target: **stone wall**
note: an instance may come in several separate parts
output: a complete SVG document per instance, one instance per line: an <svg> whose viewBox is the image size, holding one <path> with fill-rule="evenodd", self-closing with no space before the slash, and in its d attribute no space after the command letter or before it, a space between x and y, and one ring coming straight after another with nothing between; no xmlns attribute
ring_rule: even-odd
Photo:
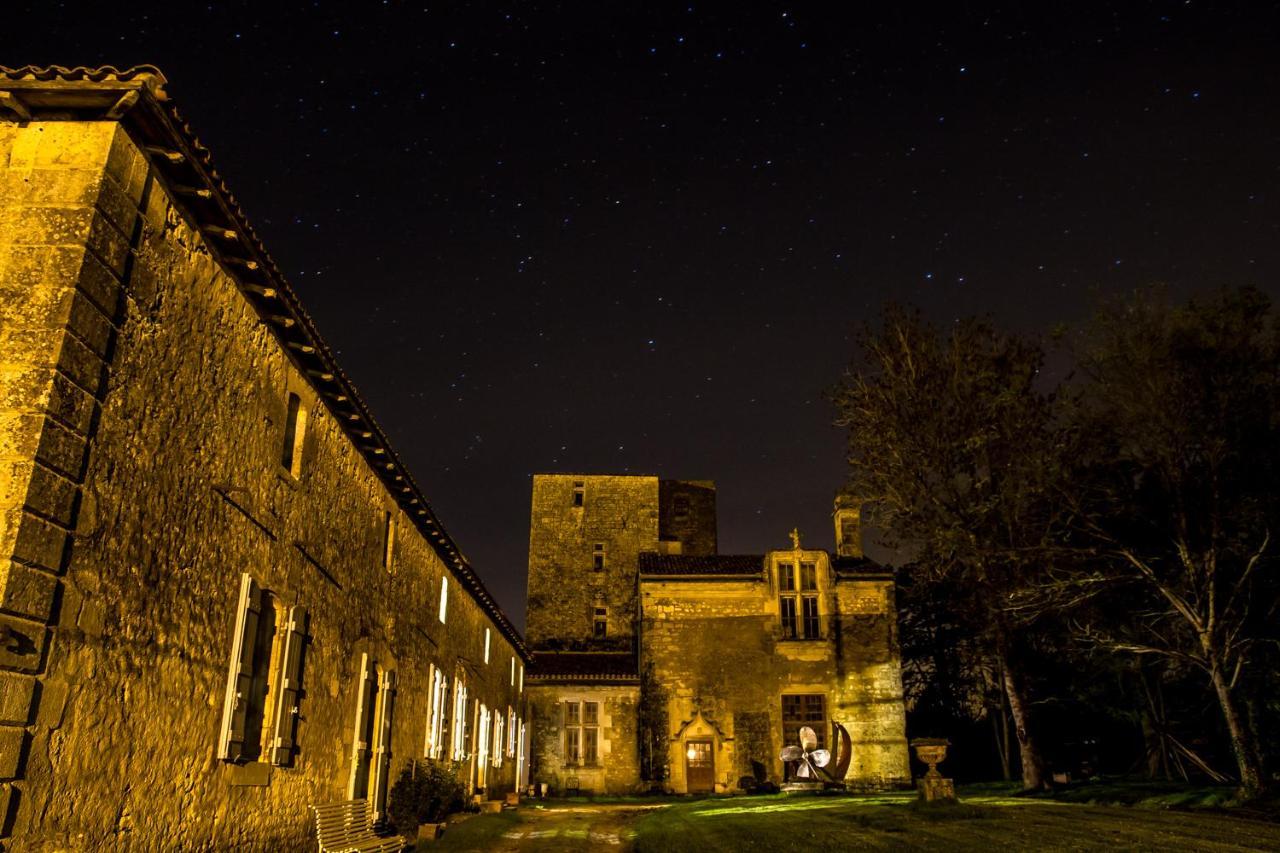
<svg viewBox="0 0 1280 853"><path fill-rule="evenodd" d="M562 644L585 643L592 641L594 609L599 605L608 609L608 637L628 645L635 630L636 606L636 569L639 552L656 550L658 539L658 481L657 477L538 474L533 479L530 537L526 636L530 645L536 648L555 641ZM605 549L605 570L593 570L593 546L599 542ZM582 506L574 506L575 483L582 487Z"/></svg>
<svg viewBox="0 0 1280 853"><path fill-rule="evenodd" d="M576 780L581 792L616 794L634 793L639 782L638 743L636 728L639 687L631 685L612 686L602 685L531 684L528 689L530 706L529 714L535 752L531 759L531 783L546 783L551 791L562 795L572 780ZM592 701L600 703L600 758L598 767L570 767L565 765L563 745L563 703L569 701Z"/></svg>
<svg viewBox="0 0 1280 853"><path fill-rule="evenodd" d="M0 652L0 748L14 849L301 849L310 846L307 804L346 798L362 654L398 675L391 735L392 772L424 751L430 663L466 679L471 696L501 710L522 707L520 659L488 615L462 588L317 398L311 386L217 262L127 133L117 122L0 123L0 459L0 570L4 571L1 623L9 642ZM240 581L245 571L286 606L301 605L310 612L294 753L287 767L216 759ZM298 393L308 414L298 477L280 467L288 392ZM489 771L490 791L502 792L515 784L516 761ZM386 512L397 530L389 569L382 559ZM449 577L447 624L436 618L441 584Z"/></svg>
<svg viewBox="0 0 1280 853"><path fill-rule="evenodd" d="M751 760L760 761L774 780L781 781L783 768L777 756L783 744L781 698L784 693L824 694L828 719L844 723L855 743L848 781L855 786L879 787L909 780L903 707L891 580L835 580L824 551L772 552L759 579L641 579L642 633L641 666L652 666L655 679L667 690L667 710L672 735L670 759L671 785L678 793L685 790L684 742L698 733L714 740L717 790L733 788L740 776L750 774ZM780 554L794 562L814 560L818 567L823 637L817 640L781 640L775 575L771 567Z"/></svg>

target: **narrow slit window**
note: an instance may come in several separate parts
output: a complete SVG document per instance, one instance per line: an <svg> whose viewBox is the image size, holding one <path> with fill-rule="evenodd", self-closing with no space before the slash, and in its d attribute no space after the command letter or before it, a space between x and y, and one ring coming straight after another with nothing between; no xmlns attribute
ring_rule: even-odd
<svg viewBox="0 0 1280 853"><path fill-rule="evenodd" d="M441 581L441 588L438 615L439 621L446 624L448 595L448 583L447 576L442 576Z"/></svg>
<svg viewBox="0 0 1280 853"><path fill-rule="evenodd" d="M303 441L305 435L306 413L299 396L289 392L287 404L284 438L280 465L294 478L300 476Z"/></svg>
<svg viewBox="0 0 1280 853"><path fill-rule="evenodd" d="M491 634L490 628L486 627L484 630L484 662L487 664L490 660Z"/></svg>
<svg viewBox="0 0 1280 853"><path fill-rule="evenodd" d="M395 539L395 521L394 517L390 511L384 511L383 528L383 565L388 571L392 571L393 567L393 559Z"/></svg>

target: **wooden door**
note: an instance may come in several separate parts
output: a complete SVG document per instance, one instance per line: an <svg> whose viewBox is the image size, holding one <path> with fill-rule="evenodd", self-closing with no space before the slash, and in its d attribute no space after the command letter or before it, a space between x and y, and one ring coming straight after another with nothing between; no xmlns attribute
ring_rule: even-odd
<svg viewBox="0 0 1280 853"><path fill-rule="evenodd" d="M714 792L714 782L715 778L712 745L712 740L690 740L685 744L687 793L709 793Z"/></svg>

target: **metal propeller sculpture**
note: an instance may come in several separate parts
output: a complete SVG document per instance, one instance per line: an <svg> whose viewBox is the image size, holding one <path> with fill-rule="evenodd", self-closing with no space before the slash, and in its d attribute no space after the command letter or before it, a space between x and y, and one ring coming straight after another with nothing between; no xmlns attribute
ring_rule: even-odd
<svg viewBox="0 0 1280 853"><path fill-rule="evenodd" d="M795 762L799 764L794 777L800 780L820 782L835 785L842 785L851 760L851 739L847 731L840 723L832 723L837 742L836 760L831 770L826 769L831 765L832 756L829 750L819 748L816 732L809 726L801 727L799 731L800 745L787 745L780 753L781 760L785 762Z"/></svg>

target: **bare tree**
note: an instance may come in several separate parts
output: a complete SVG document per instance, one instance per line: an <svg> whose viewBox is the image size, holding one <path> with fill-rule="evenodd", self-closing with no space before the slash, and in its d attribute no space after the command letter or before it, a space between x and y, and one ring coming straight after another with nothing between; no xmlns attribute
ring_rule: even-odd
<svg viewBox="0 0 1280 853"><path fill-rule="evenodd" d="M1090 624L1087 632L1115 650L1192 665L1202 671L1223 715L1245 797L1256 797L1265 788L1256 733L1243 712L1239 688L1262 643L1275 643L1279 598L1273 557L1277 507L1275 479L1280 470L1280 410L1277 406L1280 366L1269 302L1260 292L1243 288L1173 309L1154 291L1103 306L1078 359L1088 381L1081 391L1079 420L1093 447L1093 489L1071 491L1081 521L1105 559L1094 566L1125 585L1130 618L1111 624Z"/></svg>

